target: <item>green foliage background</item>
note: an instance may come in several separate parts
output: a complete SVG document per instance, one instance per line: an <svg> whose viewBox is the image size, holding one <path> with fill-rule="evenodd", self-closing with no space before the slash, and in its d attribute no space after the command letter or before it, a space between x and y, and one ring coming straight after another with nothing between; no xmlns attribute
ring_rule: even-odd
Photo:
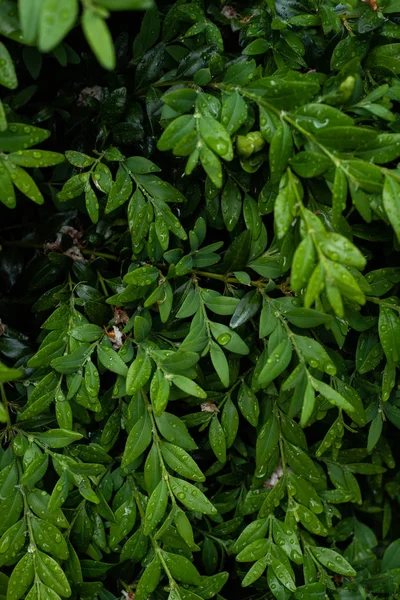
<svg viewBox="0 0 400 600"><path fill-rule="evenodd" d="M139 0L0 0L0 442L0 600L112 599L128 595L133 600L267 599L288 600L361 600L400 597L400 530L397 517L400 485L397 473L400 402L397 380L400 352L399 252L400 248L400 81L400 1L271 0L224 5L217 0L161 2Z"/></svg>

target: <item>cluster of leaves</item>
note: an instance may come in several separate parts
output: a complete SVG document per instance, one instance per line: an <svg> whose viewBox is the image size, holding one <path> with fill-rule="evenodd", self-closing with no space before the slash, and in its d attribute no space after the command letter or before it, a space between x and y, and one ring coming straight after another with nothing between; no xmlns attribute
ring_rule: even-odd
<svg viewBox="0 0 400 600"><path fill-rule="evenodd" d="M364 600L383 597L400 598L400 530L395 517L400 497L398 435L400 411L397 370L400 366L400 270L396 257L400 249L400 81L400 0L368 1L271 0L223 6L218 0L161 2L155 6L146 0L0 0L0 109L0 600L76 598L110 600L126 595L135 600L265 599L290 600Z"/></svg>

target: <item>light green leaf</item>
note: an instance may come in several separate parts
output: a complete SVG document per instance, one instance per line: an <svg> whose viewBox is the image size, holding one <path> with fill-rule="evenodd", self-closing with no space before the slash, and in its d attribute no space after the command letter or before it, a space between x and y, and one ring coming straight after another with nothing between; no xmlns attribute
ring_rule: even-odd
<svg viewBox="0 0 400 600"><path fill-rule="evenodd" d="M0 41L0 84L10 89L14 89L17 87L18 83L13 61L5 45Z"/></svg>
<svg viewBox="0 0 400 600"><path fill-rule="evenodd" d="M43 52L48 52L54 49L63 39L74 25L78 15L78 0L43 0L40 14L39 33L39 49Z"/></svg>
<svg viewBox="0 0 400 600"><path fill-rule="evenodd" d="M105 69L112 70L115 68L116 60L113 41L108 27L105 21L96 11L89 8L85 8L82 17L82 26L86 39L99 62Z"/></svg>

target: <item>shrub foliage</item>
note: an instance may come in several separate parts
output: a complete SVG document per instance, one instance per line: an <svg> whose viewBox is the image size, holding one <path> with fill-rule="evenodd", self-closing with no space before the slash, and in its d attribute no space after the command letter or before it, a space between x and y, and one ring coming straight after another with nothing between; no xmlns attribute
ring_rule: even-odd
<svg viewBox="0 0 400 600"><path fill-rule="evenodd" d="M124 595L136 600L266 599L289 600L363 600L396 596L400 580L400 533L397 518L400 482L396 472L400 403L397 381L400 352L399 252L400 243L400 119L400 4L399 0L289 0L222 4L218 0L162 2L139 0L0 0L0 247L0 568L0 597L5 600L58 600L65 598L112 600Z"/></svg>

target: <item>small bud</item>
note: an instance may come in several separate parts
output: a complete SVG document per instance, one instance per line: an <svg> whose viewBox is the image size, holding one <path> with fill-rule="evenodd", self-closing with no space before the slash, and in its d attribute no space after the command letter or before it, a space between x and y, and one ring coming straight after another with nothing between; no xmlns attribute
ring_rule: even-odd
<svg viewBox="0 0 400 600"><path fill-rule="evenodd" d="M260 151L265 146L265 142L260 131L254 131L249 133L246 137L249 141L250 140L254 147L254 151L255 153Z"/></svg>
<svg viewBox="0 0 400 600"><path fill-rule="evenodd" d="M238 154L247 158L247 157L251 156L254 151L254 145L252 141L246 136L238 135L236 141L236 147Z"/></svg>

